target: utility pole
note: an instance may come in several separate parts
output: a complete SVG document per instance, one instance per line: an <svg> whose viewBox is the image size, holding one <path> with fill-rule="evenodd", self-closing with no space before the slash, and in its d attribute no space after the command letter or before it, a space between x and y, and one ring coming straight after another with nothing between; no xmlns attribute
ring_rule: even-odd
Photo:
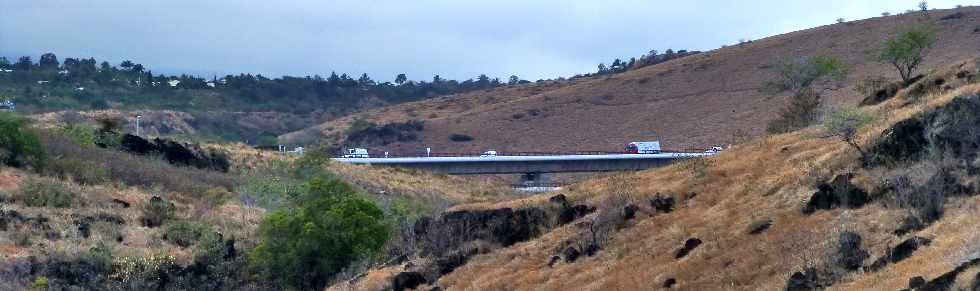
<svg viewBox="0 0 980 291"><path fill-rule="evenodd" d="M136 117L135 128L136 132L136 136L140 136L140 121L142 117L141 115L137 115Z"/></svg>

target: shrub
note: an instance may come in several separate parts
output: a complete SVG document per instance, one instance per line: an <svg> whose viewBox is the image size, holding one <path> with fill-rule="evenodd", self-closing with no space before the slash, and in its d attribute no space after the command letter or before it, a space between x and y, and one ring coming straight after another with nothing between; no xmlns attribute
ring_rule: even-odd
<svg viewBox="0 0 980 291"><path fill-rule="evenodd" d="M908 84L918 66L923 62L926 50L931 47L935 40L935 34L930 27L923 26L907 28L906 29L890 39L885 44L880 50L878 60L892 65L897 69L903 81Z"/></svg>
<svg viewBox="0 0 980 291"><path fill-rule="evenodd" d="M47 289L49 284L49 280L47 277L43 276L40 276L36 277L33 283L33 287L39 289Z"/></svg>
<svg viewBox="0 0 980 291"><path fill-rule="evenodd" d="M463 134L459 134L453 133L455 134L450 134L449 138L451 141L458 142L468 142L474 140L471 136Z"/></svg>
<svg viewBox="0 0 980 291"><path fill-rule="evenodd" d="M17 167L31 166L38 167L42 165L45 156L38 138L35 134L26 130L24 121L19 117L10 113L0 113L0 162L8 166Z"/></svg>
<svg viewBox="0 0 980 291"><path fill-rule="evenodd" d="M819 109L821 102L821 95L812 90L805 90L798 93L793 96L790 104L779 113L779 117L771 121L767 124L767 132L772 133L783 133L792 131L806 127L816 121L819 114Z"/></svg>
<svg viewBox="0 0 980 291"><path fill-rule="evenodd" d="M48 161L42 173L49 176L57 177L63 179L71 179L79 184L92 185L101 184L110 181L111 177L110 172L97 163L73 158L63 157L65 158L53 159Z"/></svg>
<svg viewBox="0 0 980 291"><path fill-rule="evenodd" d="M56 181L41 179L28 179L14 195L13 200L22 202L24 204L31 207L46 207L65 208L73 206L76 202L78 198L77 194L69 190L63 183Z"/></svg>
<svg viewBox="0 0 980 291"><path fill-rule="evenodd" d="M181 247L185 248L195 244L201 237L204 227L199 225L183 221L177 222L166 225L163 234L163 238L169 242Z"/></svg>
<svg viewBox="0 0 980 291"><path fill-rule="evenodd" d="M158 196L154 196L142 206L141 210L142 216L141 220L144 226L151 227L157 227L162 225L166 221L172 218L176 208L174 204L164 200Z"/></svg>
<svg viewBox="0 0 980 291"><path fill-rule="evenodd" d="M852 147L860 153L862 162L866 163L868 160L868 156L865 150L855 141L859 129L874 121L874 116L864 111L854 108L843 108L827 115L824 121L824 128L827 134L838 138Z"/></svg>
<svg viewBox="0 0 980 291"><path fill-rule="evenodd" d="M371 202L359 197L353 187L337 179L312 178L308 184L307 191L288 206L265 216L259 228L260 242L250 255L251 262L262 278L279 280L285 285L304 290L319 290L325 286L329 278L351 263L378 253L388 239L389 231L380 208Z"/></svg>

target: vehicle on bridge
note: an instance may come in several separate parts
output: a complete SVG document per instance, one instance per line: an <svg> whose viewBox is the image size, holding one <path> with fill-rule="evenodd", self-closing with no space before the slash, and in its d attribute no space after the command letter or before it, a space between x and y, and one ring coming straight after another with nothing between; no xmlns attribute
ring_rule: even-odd
<svg viewBox="0 0 980 291"><path fill-rule="evenodd" d="M352 149L347 149L346 153L342 155L342 158L368 158L370 157L367 149L363 148L350 148Z"/></svg>
<svg viewBox="0 0 980 291"><path fill-rule="evenodd" d="M497 151L493 150L489 150L481 154L481 157L496 157L497 155Z"/></svg>
<svg viewBox="0 0 980 291"><path fill-rule="evenodd" d="M661 146L659 141L652 141L648 142L631 142L625 146L625 153L632 154L660 154L662 151Z"/></svg>

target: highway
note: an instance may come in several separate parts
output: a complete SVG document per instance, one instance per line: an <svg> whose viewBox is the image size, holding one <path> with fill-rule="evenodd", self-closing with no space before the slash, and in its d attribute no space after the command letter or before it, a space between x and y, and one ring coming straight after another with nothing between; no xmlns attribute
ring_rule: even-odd
<svg viewBox="0 0 980 291"><path fill-rule="evenodd" d="M510 155L504 154L492 156L441 156L419 157L399 157L341 158L334 158L335 161L352 164L364 164L384 166L393 166L422 169L447 174L522 174L533 176L542 173L582 172L598 172L640 170L665 165L677 160L710 156L715 152L673 152L654 154L568 154L546 155Z"/></svg>

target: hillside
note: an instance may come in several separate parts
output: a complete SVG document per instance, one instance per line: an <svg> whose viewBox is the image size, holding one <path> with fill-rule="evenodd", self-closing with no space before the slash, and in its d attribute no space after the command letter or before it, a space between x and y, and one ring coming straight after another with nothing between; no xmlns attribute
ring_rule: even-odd
<svg viewBox="0 0 980 291"><path fill-rule="evenodd" d="M978 177L975 171L977 136L962 133L975 130L980 112L980 87L973 82L978 71L973 58L939 70L882 104L857 109L875 119L856 133L856 142L871 155L863 162L858 152L834 136L826 137L824 126L815 126L791 133L757 138L735 146L716 156L651 170L585 181L562 191L500 203L480 203L457 206L438 219L449 230L457 224L470 225L472 240L449 244L458 248L432 260L421 254L417 260L376 269L352 280L333 285L330 290L380 290L394 286L418 286L418 290L494 290L823 290L897 290L912 286L918 290L975 290L980 284L980 247ZM440 227L416 227L416 236L423 238ZM518 221L528 221L530 226L509 225Z"/></svg>
<svg viewBox="0 0 980 291"><path fill-rule="evenodd" d="M899 76L890 66L875 61L876 50L886 39L902 28L916 23L931 23L936 30L939 41L930 50L923 66L924 72L953 60L976 55L980 36L976 29L980 23L980 8L969 7L956 10L934 10L828 25L761 39L618 74L561 81L548 81L447 96L374 109L329 121L316 127L325 143L341 146L352 123L359 120L372 122L379 125L416 120L424 122L424 130L417 132L414 139L389 141L387 146L377 143L355 143L347 146L369 146L373 151L418 152L430 147L439 152L481 151L488 149L522 151L597 150L620 150L627 141L659 139L669 148L705 147L728 144L748 136L758 136L788 101L788 94L775 95L760 92L766 82L772 79L779 63L801 57L825 54L839 56L851 69L843 87L826 94L830 104L855 104L863 98L854 89L856 82L867 77L882 76L895 80ZM449 137L452 133L473 137L471 142L453 142ZM294 133L281 136L284 140L297 139L301 134Z"/></svg>

